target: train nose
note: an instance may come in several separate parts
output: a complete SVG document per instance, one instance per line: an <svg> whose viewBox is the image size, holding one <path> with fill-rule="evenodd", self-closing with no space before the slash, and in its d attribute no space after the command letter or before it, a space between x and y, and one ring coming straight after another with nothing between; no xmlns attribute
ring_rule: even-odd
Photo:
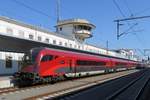
<svg viewBox="0 0 150 100"><path fill-rule="evenodd" d="M26 67L22 69L22 72L34 72L34 66L32 65L28 65L30 66L26 66Z"/></svg>

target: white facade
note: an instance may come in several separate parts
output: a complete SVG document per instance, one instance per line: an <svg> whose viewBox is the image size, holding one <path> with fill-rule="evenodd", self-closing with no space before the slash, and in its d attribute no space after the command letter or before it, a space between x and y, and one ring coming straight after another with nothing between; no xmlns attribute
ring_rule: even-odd
<svg viewBox="0 0 150 100"><path fill-rule="evenodd" d="M11 74L19 70L20 67L19 62L19 60L20 62L24 54L20 53L5 52L0 52L0 75ZM10 66L6 66L7 60L6 61L7 57L11 57L11 65Z"/></svg>
<svg viewBox="0 0 150 100"><path fill-rule="evenodd" d="M95 26L91 24L87 21L83 20L71 20L71 23L69 22L70 20L63 21L59 23L58 24L57 28L62 28L60 32L60 29L57 30L58 33L51 32L45 29L27 24L4 17L0 17L0 34L3 35L14 37L18 38L25 39L32 41L43 42L43 43L57 45L70 48L84 50L82 51L87 51L96 53L101 54L114 56L124 58L135 60L137 59L111 51L105 50L107 49L100 48L90 45L84 43L84 39L83 41L78 41L78 40L75 36L74 30L74 25L85 25L93 29ZM0 52L0 61L1 59L0 66L0 74L10 74L18 70L18 61L23 55L24 54L16 53ZM13 58L11 58L13 62L12 63L13 66L10 68L6 68L6 63L5 65L7 55L11 56ZM83 33L87 34L91 34L91 29L88 30L84 30L81 34ZM80 31L75 31L76 32L78 33Z"/></svg>

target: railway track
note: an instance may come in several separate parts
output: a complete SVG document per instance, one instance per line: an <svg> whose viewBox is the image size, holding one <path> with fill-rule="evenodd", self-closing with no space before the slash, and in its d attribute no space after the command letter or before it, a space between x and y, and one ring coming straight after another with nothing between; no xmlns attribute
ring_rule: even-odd
<svg viewBox="0 0 150 100"><path fill-rule="evenodd" d="M87 87L91 87L89 86L100 84L98 83L102 82L116 78L126 75L130 73L137 72L135 71L130 71L132 72L128 71L130 72L122 72L114 73L107 75L102 75L102 76L106 76L102 78L98 80L98 79L92 82L87 81L86 79L71 80L63 82L57 83L53 85L49 85L37 86L25 88L14 90L7 91L0 94L0 99L7 100L12 99L10 100L14 99L17 100L24 99L28 99L26 100L32 99L43 98L48 95L54 96L54 93L57 97L56 93L57 94L61 93L60 94L60 96L62 92L62 94L66 94L64 93L67 92L74 91L79 89L83 89ZM88 81L91 78L93 79L94 77L89 77L89 78ZM100 76L96 76L97 78L102 77Z"/></svg>
<svg viewBox="0 0 150 100"><path fill-rule="evenodd" d="M83 99L89 100L93 99L94 100L150 100L148 99L140 99L142 94L148 83L150 83L150 69L149 69L142 72L132 73L134 74L130 75L120 78L104 83L105 84L96 85L90 88L84 89L79 91L75 91L71 93L63 95L52 97L49 96L49 98L54 99L59 100L59 99L68 100L85 100ZM47 99L48 97L46 98L43 99Z"/></svg>
<svg viewBox="0 0 150 100"><path fill-rule="evenodd" d="M0 95L4 93L16 91L18 88L12 87L8 88L6 88L0 89Z"/></svg>
<svg viewBox="0 0 150 100"><path fill-rule="evenodd" d="M67 88L57 91L44 94L43 94L36 96L25 99L28 100L34 100L39 99L37 100L49 99L53 99L51 100L55 99L57 100L62 99L60 98L64 96L71 95L72 93L76 93L77 91L80 92L78 91L83 91L84 89L91 88L91 87L99 85L99 84L107 81L111 81L113 79L121 78L121 77L125 75L126 74L121 74L123 75L120 75L116 77L112 76L108 77L98 80L90 82L85 82L87 83L76 86L68 88Z"/></svg>
<svg viewBox="0 0 150 100"><path fill-rule="evenodd" d="M25 91L31 89L39 88L42 87L50 85L48 84L41 84L43 85L39 85L26 87L21 88L15 87L6 88L0 89L0 95L5 95L10 93L17 92ZM0 98L0 100L1 100L1 99Z"/></svg>
<svg viewBox="0 0 150 100"><path fill-rule="evenodd" d="M143 92L146 86L150 80L150 75L149 77L150 73L148 72L143 73L142 75L130 82L128 82L130 83L126 85L117 91L107 98L105 99L110 100L117 100L115 99L122 100L138 100ZM131 92L132 94L132 95L130 94Z"/></svg>

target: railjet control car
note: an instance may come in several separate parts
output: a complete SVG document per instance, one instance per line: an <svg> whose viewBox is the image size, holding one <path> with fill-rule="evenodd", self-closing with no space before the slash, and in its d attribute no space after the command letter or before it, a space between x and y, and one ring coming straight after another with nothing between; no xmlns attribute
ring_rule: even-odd
<svg viewBox="0 0 150 100"><path fill-rule="evenodd" d="M55 82L58 80L62 80L67 78L80 77L86 76L99 74L104 73L112 72L124 70L131 69L135 68L138 64L138 62L126 59L119 58L103 55L95 55L84 53L77 52L71 51L60 50L56 49L48 48L33 48L30 52L25 54L22 60L22 67L20 71L20 72L15 73L14 76L15 79L18 84L29 84L44 83Z"/></svg>

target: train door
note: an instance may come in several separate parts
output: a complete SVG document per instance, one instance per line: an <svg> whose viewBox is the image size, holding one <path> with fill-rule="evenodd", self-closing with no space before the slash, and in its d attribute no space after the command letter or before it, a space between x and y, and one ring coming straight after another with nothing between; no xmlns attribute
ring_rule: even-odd
<svg viewBox="0 0 150 100"><path fill-rule="evenodd" d="M76 77L76 71L75 60L70 59L69 61L69 65L70 73L71 73L75 76L72 77Z"/></svg>
<svg viewBox="0 0 150 100"><path fill-rule="evenodd" d="M69 63L69 69L72 74L73 71L73 69L72 66L73 68L72 64L72 60L70 58Z"/></svg>

